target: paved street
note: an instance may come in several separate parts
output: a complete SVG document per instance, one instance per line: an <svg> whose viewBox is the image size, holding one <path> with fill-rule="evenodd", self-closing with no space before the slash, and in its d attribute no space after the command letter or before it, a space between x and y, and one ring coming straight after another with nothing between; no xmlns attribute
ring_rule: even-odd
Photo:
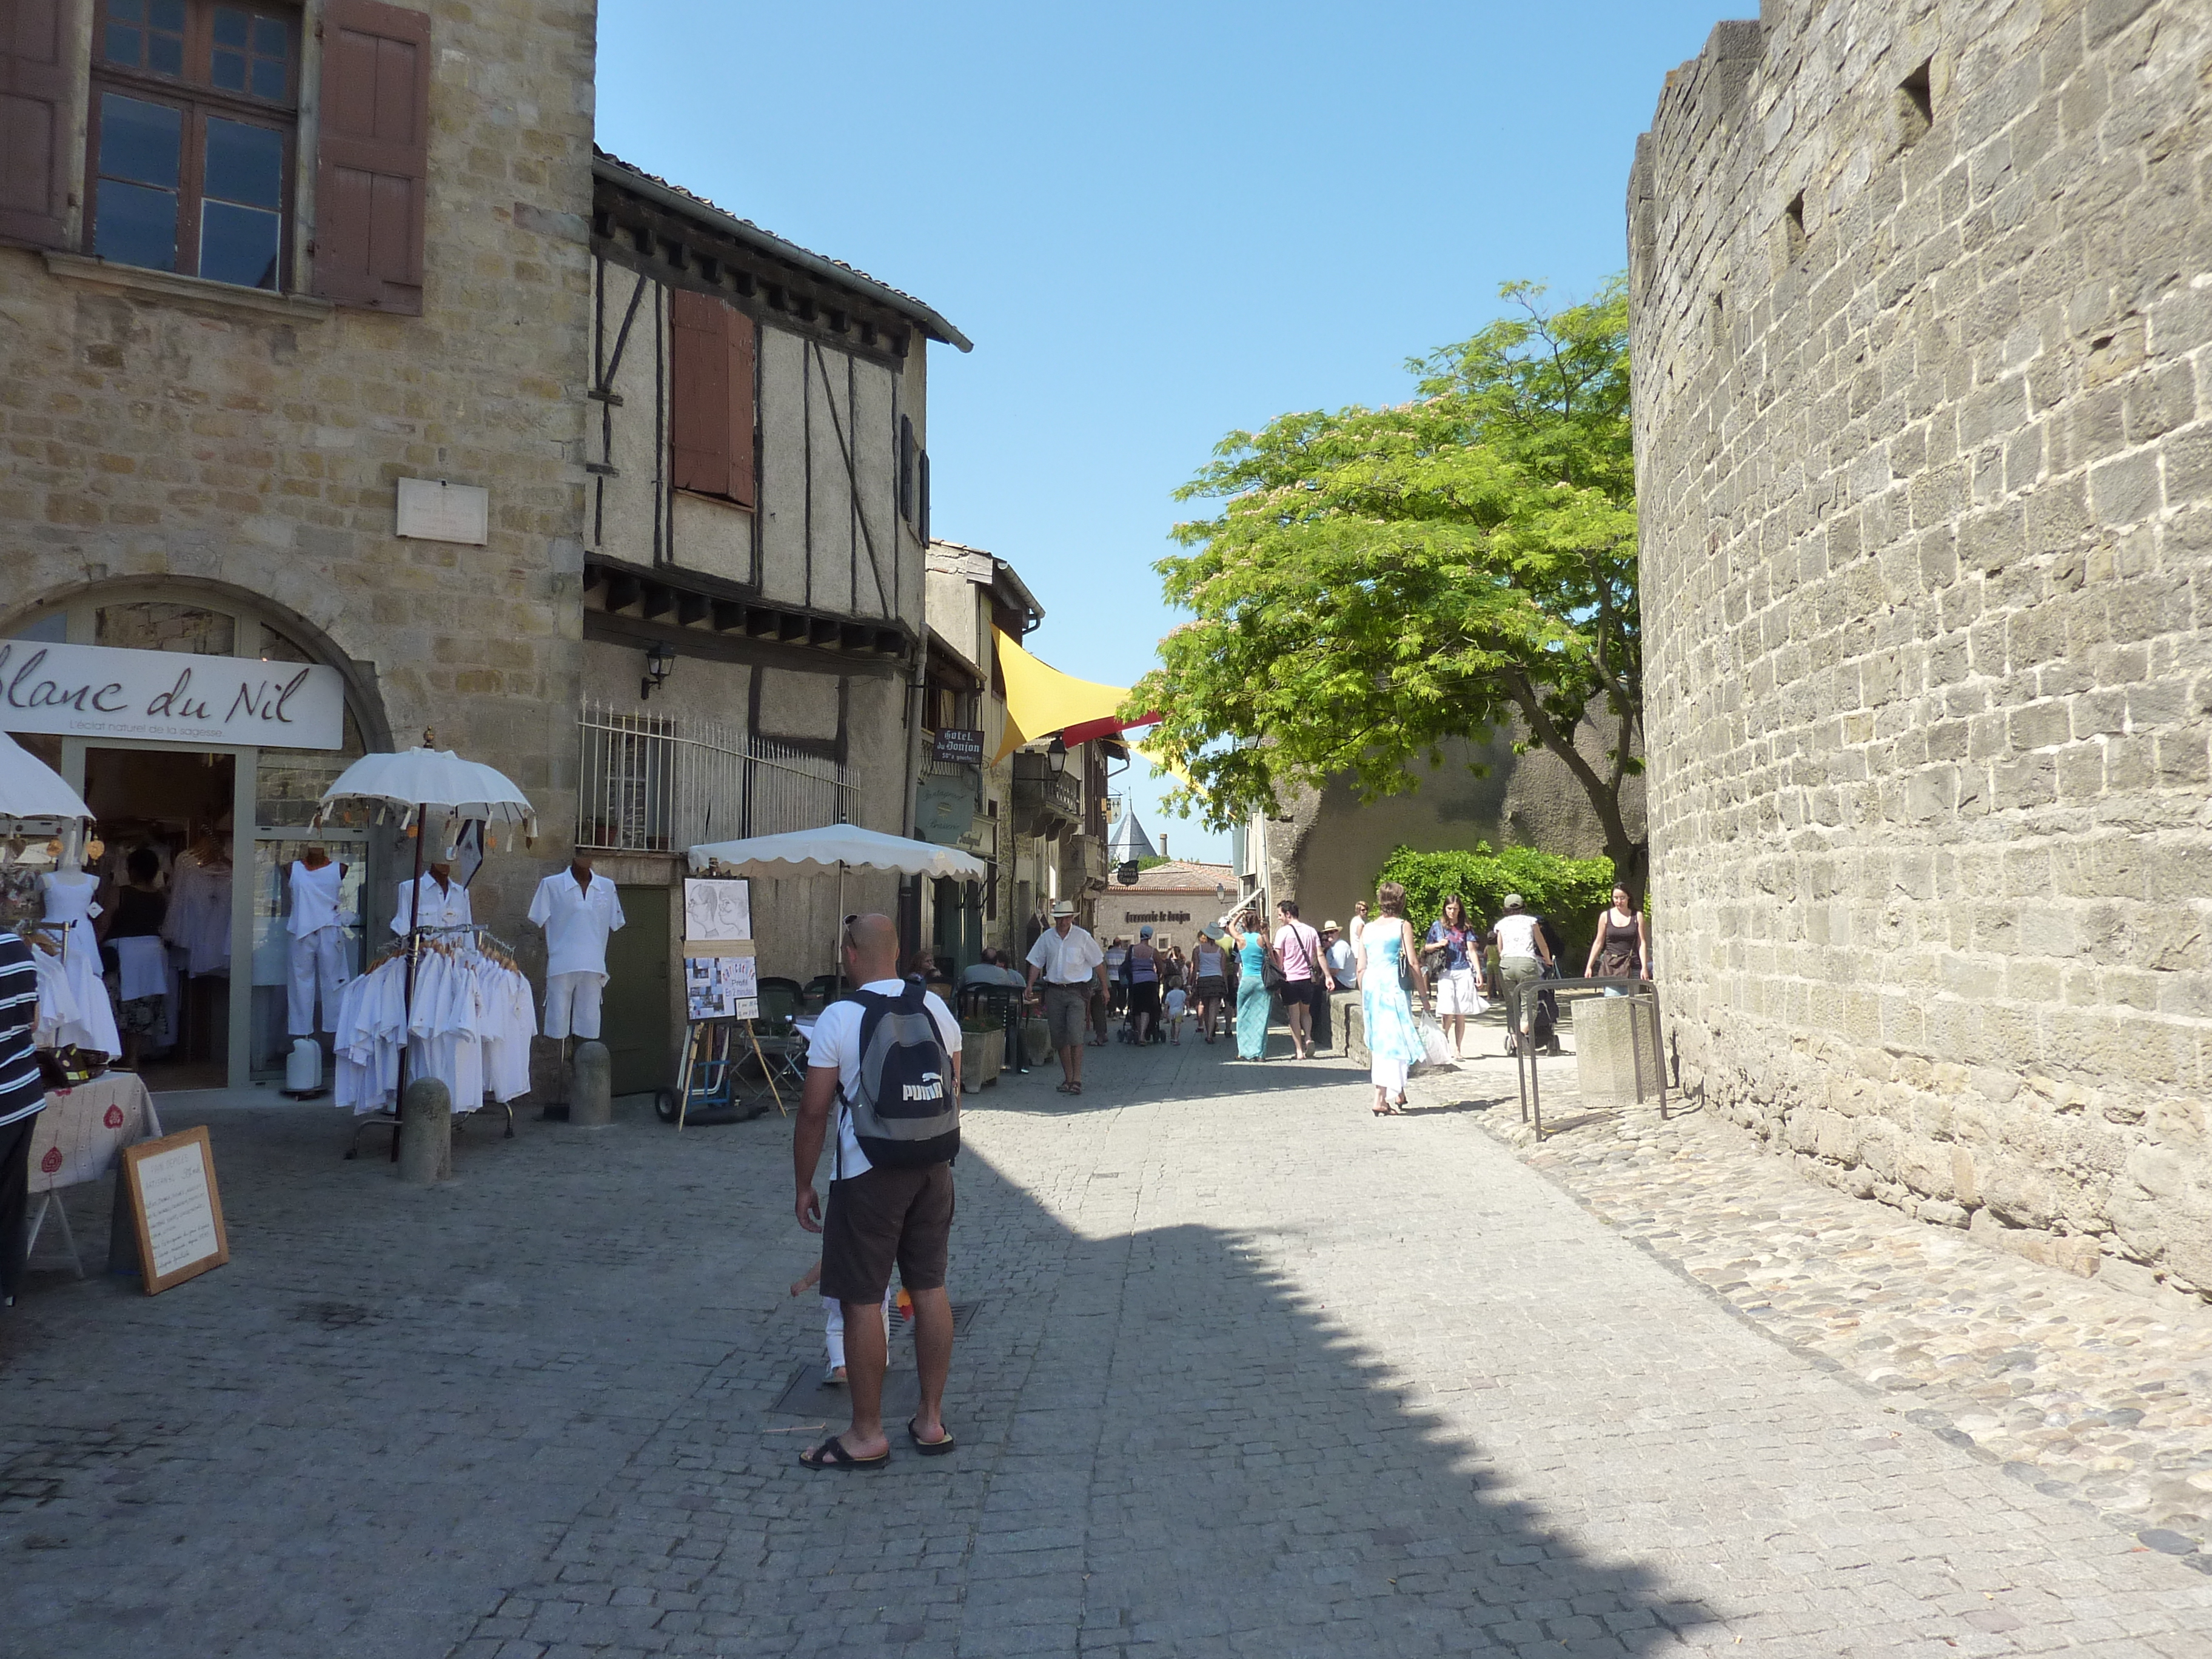
<svg viewBox="0 0 2212 1659"><path fill-rule="evenodd" d="M1374 1121L1361 1079L1341 1063L1239 1065L1189 1046L1103 1052L1081 1101L1057 1096L1047 1072L971 1098L952 1292L979 1308L957 1356L947 1414L962 1450L872 1476L808 1474L793 1462L822 1421L768 1410L820 1343L817 1304L784 1295L811 1255L787 1213L787 1130L780 1120L677 1134L642 1120L595 1132L529 1122L513 1144L472 1132L449 1188L418 1194L337 1156L336 1115L309 1108L211 1113L234 1263L158 1298L49 1279L1 1327L0 1650L46 1659L154 1652L263 1656L890 1654L1599 1654L2193 1656L2212 1650L2212 1578L1925 1430L1901 1406L1785 1347L1606 1225L1480 1129L1466 1086L1430 1088L1431 1109Z"/></svg>

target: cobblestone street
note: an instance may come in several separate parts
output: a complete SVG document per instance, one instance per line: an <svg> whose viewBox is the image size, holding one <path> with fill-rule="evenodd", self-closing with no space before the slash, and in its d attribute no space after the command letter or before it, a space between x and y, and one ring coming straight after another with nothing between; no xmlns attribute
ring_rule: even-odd
<svg viewBox="0 0 2212 1659"><path fill-rule="evenodd" d="M1533 1170L1482 1126L1514 1116L1510 1069L1491 1062L1419 1083L1412 1115L1371 1120L1363 1077L1341 1062L1239 1064L1193 1045L1097 1053L1089 1093L1066 1101L1045 1071L969 1098L952 1295L975 1306L946 1408L961 1450L874 1477L808 1474L793 1460L824 1420L771 1409L820 1348L818 1305L784 1293L811 1256L788 1212L787 1127L780 1119L677 1134L639 1117L597 1132L529 1122L512 1144L471 1131L446 1188L404 1190L376 1162L341 1163L336 1115L306 1108L211 1113L234 1264L159 1297L45 1275L0 1331L0 1408L10 1453L0 1488L8 1650L46 1659L125 1654L540 1656L799 1654L1607 1654L2198 1656L2212 1650L2212 1577L2133 1533L2157 1516L2055 1469L2021 1480L1963 1439L1943 1378L1825 1352L1845 1322L1811 1311L1916 1269L1902 1247L1791 1251L1778 1228L1897 1224L1941 1243L1945 1301L2035 1345L2025 1307L2083 1321L2074 1297L2116 1294L1814 1187L1690 1120L1668 1146L1600 1147L1594 1128L1547 1142ZM2150 1332L2161 1376L2125 1378L2117 1337L2103 1364L2146 1430L2204 1400L2203 1361ZM1703 1233L1699 1158L1723 1172L1751 1241L1726 1251Z"/></svg>

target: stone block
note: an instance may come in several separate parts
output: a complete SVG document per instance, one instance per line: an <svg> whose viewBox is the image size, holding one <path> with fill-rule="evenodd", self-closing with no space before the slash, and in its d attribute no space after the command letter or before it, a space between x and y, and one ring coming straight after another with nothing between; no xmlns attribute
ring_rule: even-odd
<svg viewBox="0 0 2212 1659"><path fill-rule="evenodd" d="M1625 997L1597 997L1576 1002L1572 1013L1578 1086L1585 1100L1632 1102L1657 1097L1663 1080L1656 1007L1649 999Z"/></svg>
<svg viewBox="0 0 2212 1659"><path fill-rule="evenodd" d="M578 1042L573 1053L569 1123L584 1127L603 1127L611 1123L611 1056L605 1043L597 1040Z"/></svg>
<svg viewBox="0 0 2212 1659"><path fill-rule="evenodd" d="M452 1102L447 1085L436 1078L419 1077L410 1081L403 1095L400 1115L398 1156L394 1172L401 1181L410 1185L430 1186L452 1176Z"/></svg>

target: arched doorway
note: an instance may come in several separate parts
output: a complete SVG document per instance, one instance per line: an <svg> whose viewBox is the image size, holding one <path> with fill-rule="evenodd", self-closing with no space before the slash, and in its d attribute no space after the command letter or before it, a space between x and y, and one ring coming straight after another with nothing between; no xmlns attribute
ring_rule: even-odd
<svg viewBox="0 0 2212 1659"><path fill-rule="evenodd" d="M161 860L171 896L170 989L161 1037L143 1069L154 1089L238 1087L281 1076L289 1042L286 1001L288 954L281 895L284 867L314 843L346 866L345 900L367 921L368 899L382 890L386 848L367 826L308 828L321 792L354 757L390 745L380 704L368 675L311 623L247 592L209 581L162 579L100 582L52 596L0 623L0 648L17 676L45 653L90 684L200 687L232 681L284 688L312 677L322 717L289 726L240 718L221 726L219 708L180 736L143 718L144 700L118 691L103 714L98 695L58 709L10 692L17 682L0 677L0 726L61 772L94 811L106 848L99 867L104 902L133 849L150 847ZM34 878L0 877L0 910L40 903ZM228 669L201 664L197 683L180 679L195 658L223 659ZM366 927L349 944L359 968ZM55 670L64 690L76 682Z"/></svg>

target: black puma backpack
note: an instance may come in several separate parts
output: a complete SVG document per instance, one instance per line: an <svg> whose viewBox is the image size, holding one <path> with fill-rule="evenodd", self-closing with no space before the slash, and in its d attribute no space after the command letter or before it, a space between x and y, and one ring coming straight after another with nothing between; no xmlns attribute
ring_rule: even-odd
<svg viewBox="0 0 2212 1659"><path fill-rule="evenodd" d="M959 1150L959 1102L936 1022L925 1005L926 988L911 982L895 996L863 990L851 994L863 1009L860 1034L860 1062L856 1093L846 1100L859 1146L874 1166L914 1169L951 1161Z"/></svg>

